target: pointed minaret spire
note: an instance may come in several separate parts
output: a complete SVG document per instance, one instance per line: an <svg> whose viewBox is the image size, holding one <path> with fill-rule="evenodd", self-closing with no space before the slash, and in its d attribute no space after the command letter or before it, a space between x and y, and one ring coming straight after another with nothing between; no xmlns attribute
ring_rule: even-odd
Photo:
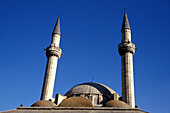
<svg viewBox="0 0 170 113"><path fill-rule="evenodd" d="M60 15L59 15L55 26L53 31L52 36L53 34L57 34L61 35L60 28Z"/></svg>
<svg viewBox="0 0 170 113"><path fill-rule="evenodd" d="M127 16L126 9L125 9L124 13L123 24L122 22L122 27L121 31L125 29L130 29L131 31L130 26Z"/></svg>

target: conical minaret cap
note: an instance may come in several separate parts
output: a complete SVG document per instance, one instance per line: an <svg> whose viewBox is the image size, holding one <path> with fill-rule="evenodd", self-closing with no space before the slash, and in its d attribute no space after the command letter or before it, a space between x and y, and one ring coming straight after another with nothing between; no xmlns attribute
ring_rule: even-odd
<svg viewBox="0 0 170 113"><path fill-rule="evenodd" d="M121 31L125 29L130 29L131 31L130 26L127 16L126 11L125 9L124 15L122 27Z"/></svg>
<svg viewBox="0 0 170 113"><path fill-rule="evenodd" d="M61 35L60 28L60 17L59 15L54 29L52 35L54 34L58 34Z"/></svg>

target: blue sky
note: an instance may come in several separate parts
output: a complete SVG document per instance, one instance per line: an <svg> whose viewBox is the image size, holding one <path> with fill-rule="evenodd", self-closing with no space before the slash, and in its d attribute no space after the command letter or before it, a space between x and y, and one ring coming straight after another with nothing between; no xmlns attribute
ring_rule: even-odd
<svg viewBox="0 0 170 113"><path fill-rule="evenodd" d="M120 57L118 53L118 45L121 41L121 26L123 18L124 8L126 8L128 17L132 31L132 41L136 44L137 48L134 58L135 90L136 103L142 110L151 112L152 113L170 113L169 105L170 99L169 97L170 93L170 65L169 67L170 60L169 45L170 39L169 35L170 17L170 0L122 0L118 1L110 0L42 0L1 0L0 3L0 45L1 53L0 58L1 62L0 69L1 73L0 74L0 111L5 110L14 109L20 105L29 106L40 99L46 63L47 59L46 58L44 48L50 45L51 38L51 34L58 16L60 13L61 21L61 29L62 37L60 46L64 53L59 61L56 78L54 91L54 95L57 93L64 94L72 87L77 84L85 82L91 82L93 77L95 78L95 82L98 82L107 85L121 95L121 72Z"/></svg>

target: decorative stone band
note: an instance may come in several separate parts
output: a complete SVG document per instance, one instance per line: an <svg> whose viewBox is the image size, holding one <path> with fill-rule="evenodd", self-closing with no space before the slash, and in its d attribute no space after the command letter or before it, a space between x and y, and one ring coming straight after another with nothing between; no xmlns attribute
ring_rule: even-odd
<svg viewBox="0 0 170 113"><path fill-rule="evenodd" d="M58 60L61 56L62 50L58 47L57 47L52 44L50 46L46 48L46 55L47 57L54 56L58 57Z"/></svg>
<svg viewBox="0 0 170 113"><path fill-rule="evenodd" d="M127 52L129 52L133 54L135 53L135 44L134 44L131 42L122 42L124 43L120 43L118 46L118 50L120 55L122 55L126 53Z"/></svg>

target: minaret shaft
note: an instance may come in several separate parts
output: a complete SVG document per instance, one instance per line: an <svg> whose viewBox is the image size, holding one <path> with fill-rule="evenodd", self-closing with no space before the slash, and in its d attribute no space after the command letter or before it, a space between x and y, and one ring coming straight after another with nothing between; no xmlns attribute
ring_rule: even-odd
<svg viewBox="0 0 170 113"><path fill-rule="evenodd" d="M47 100L52 99L54 86L56 73L57 66L58 60L60 57L62 52L60 48L59 47L61 34L60 31L60 22L59 17L56 24L56 25L52 34L52 36L51 45L48 47L46 49L47 62L45 74L43 85L41 96L41 100Z"/></svg>
<svg viewBox="0 0 170 113"><path fill-rule="evenodd" d="M131 30L127 29L125 30L124 31L123 33L122 31L122 42L131 42Z"/></svg>
<svg viewBox="0 0 170 113"><path fill-rule="evenodd" d="M128 19L126 13L127 12L125 12L123 21L121 33L122 33L122 41L119 45L118 47L119 49L119 53L121 56L121 66L122 82L122 100L128 104L133 108L135 108L135 101L134 86L134 82L133 65L133 55L135 52L135 46L131 41L131 31Z"/></svg>
<svg viewBox="0 0 170 113"><path fill-rule="evenodd" d="M135 103L134 90L134 85L133 70L133 54L131 53L125 53L125 54L121 56L121 63L122 79L122 100L133 107L133 108L135 107Z"/></svg>
<svg viewBox="0 0 170 113"><path fill-rule="evenodd" d="M56 34L54 34L52 38L51 43L53 44L57 47L59 47L60 43L60 35Z"/></svg>
<svg viewBox="0 0 170 113"><path fill-rule="evenodd" d="M47 100L52 99L54 85L55 79L56 71L58 60L59 59L55 56L50 56L48 60L47 61L45 76L44 81L42 92L41 96L41 100Z"/></svg>

